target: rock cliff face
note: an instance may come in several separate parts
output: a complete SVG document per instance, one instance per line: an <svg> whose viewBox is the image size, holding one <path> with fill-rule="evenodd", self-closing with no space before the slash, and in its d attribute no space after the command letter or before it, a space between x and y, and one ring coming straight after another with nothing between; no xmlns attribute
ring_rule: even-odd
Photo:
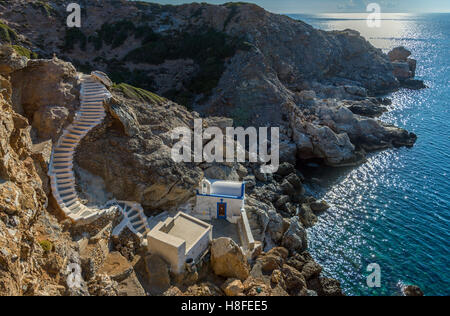
<svg viewBox="0 0 450 316"><path fill-rule="evenodd" d="M415 136L390 126L385 126L373 119L361 118L358 114L375 116L384 110L370 96L395 90L402 86L417 88L424 84L414 79L416 62L398 50L389 56L375 48L356 32L351 30L328 32L317 30L306 24L281 15L272 14L253 4L232 3L219 6L200 4L168 6L137 2L117 1L87 2L83 8L82 25L80 29L65 28L66 6L69 1L48 1L44 7L37 1L32 5L24 1L4 1L0 18L6 20L11 28L23 36L22 40L41 55L50 57L55 52L84 70L99 69L108 73L115 82L126 82L157 93L208 116L224 116L232 118L236 126L281 126L282 151L283 159L292 163L292 152L301 159L320 158L328 165L346 165L363 161L364 151L414 143ZM353 107L355 115L346 112L351 131L343 129L341 122L331 122L334 117L345 113L340 106L364 101L364 109ZM67 115L56 108L42 108L38 116L58 119ZM49 23L53 23L52 30L44 35L34 30L43 29ZM347 100L344 105L328 101L332 99ZM328 111L316 110L328 106ZM35 124L44 124L37 118Z"/></svg>
<svg viewBox="0 0 450 316"><path fill-rule="evenodd" d="M31 127L25 117L14 111L12 99L15 89L12 78L16 72L20 72L27 67L27 59L17 55L11 47L0 46L0 295L60 295L65 293L66 289L64 283L65 263L76 261L71 240L63 234L55 219L47 213L48 203L42 180L38 171L40 167L39 154L34 146L30 135Z"/></svg>

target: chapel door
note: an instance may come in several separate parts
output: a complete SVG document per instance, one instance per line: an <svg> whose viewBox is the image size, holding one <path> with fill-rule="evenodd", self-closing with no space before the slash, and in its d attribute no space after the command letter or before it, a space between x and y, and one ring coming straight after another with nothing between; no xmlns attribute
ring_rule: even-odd
<svg viewBox="0 0 450 316"><path fill-rule="evenodd" d="M226 219L226 207L227 209L226 203L218 203L218 215L217 217L219 218Z"/></svg>

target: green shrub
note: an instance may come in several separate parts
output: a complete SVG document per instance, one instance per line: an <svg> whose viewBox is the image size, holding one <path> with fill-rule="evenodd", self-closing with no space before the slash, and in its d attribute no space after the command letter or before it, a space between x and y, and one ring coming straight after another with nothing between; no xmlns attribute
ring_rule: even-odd
<svg viewBox="0 0 450 316"><path fill-rule="evenodd" d="M18 45L12 45L12 46L16 52L20 55L28 58L29 59L36 59L38 58L38 54L22 46Z"/></svg>
<svg viewBox="0 0 450 316"><path fill-rule="evenodd" d="M130 85L125 83L122 83L118 84L114 84L113 89L120 92L130 99L132 99L143 102L148 102L152 104L158 104L165 101L165 99L149 91L139 88Z"/></svg>
<svg viewBox="0 0 450 316"><path fill-rule="evenodd" d="M48 253L52 251L53 249L53 243L51 241L47 240L42 240L44 241L39 242L40 246L41 246L45 253Z"/></svg>
<svg viewBox="0 0 450 316"><path fill-rule="evenodd" d="M4 23L0 22L0 41L6 42L8 43L12 43L12 42L17 40L18 38L18 36L16 32Z"/></svg>

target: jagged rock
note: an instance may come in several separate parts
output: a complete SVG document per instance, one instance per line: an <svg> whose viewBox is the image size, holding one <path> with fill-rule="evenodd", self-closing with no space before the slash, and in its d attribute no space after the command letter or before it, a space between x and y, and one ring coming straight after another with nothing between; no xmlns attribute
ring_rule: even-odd
<svg viewBox="0 0 450 316"><path fill-rule="evenodd" d="M410 78L401 82L402 86L409 89L416 90L427 88L427 87L422 80L417 80Z"/></svg>
<svg viewBox="0 0 450 316"><path fill-rule="evenodd" d="M236 278L243 281L249 276L249 266L246 258L240 247L230 238L221 237L223 238L214 239L211 244L211 265L214 272L217 275L229 278Z"/></svg>
<svg viewBox="0 0 450 316"><path fill-rule="evenodd" d="M340 282L334 279L328 278L316 278L312 279L307 282L308 288L309 289L314 291L320 296L344 296L340 286Z"/></svg>
<svg viewBox="0 0 450 316"><path fill-rule="evenodd" d="M253 168L253 171L256 179L261 182L266 182L268 181L268 177L267 174L262 173L259 166L257 166Z"/></svg>
<svg viewBox="0 0 450 316"><path fill-rule="evenodd" d="M113 83L109 77L105 73L98 71L93 71L91 74L93 77L99 81L108 88L112 87Z"/></svg>
<svg viewBox="0 0 450 316"><path fill-rule="evenodd" d="M413 77L412 71L410 70L410 66L408 62L401 62L395 61L397 62L392 62L393 69L393 73L396 78L401 81L408 79Z"/></svg>
<svg viewBox="0 0 450 316"><path fill-rule="evenodd" d="M317 107L316 112L322 124L326 124L331 130L346 136L356 144L365 149L370 150L388 148L394 146L412 146L417 138L415 135L411 134L404 130L378 121L374 119L362 117L355 115L347 108L337 106L332 104Z"/></svg>
<svg viewBox="0 0 450 316"><path fill-rule="evenodd" d="M70 112L68 108L59 106L41 106L33 115L33 127L36 131L38 135L41 139L50 139L54 141L58 139L61 134L66 121L68 120Z"/></svg>
<svg viewBox="0 0 450 316"><path fill-rule="evenodd" d="M244 290L244 287L241 281L242 280L234 279L228 279L222 286L222 290L224 291L225 295L230 296L238 296L242 294Z"/></svg>
<svg viewBox="0 0 450 316"><path fill-rule="evenodd" d="M175 286L173 286L169 288L164 294L164 296L182 296L183 294L179 288Z"/></svg>
<svg viewBox="0 0 450 316"><path fill-rule="evenodd" d="M274 204L277 209L283 209L285 208L287 203L290 202L290 197L286 195L282 195L284 196L280 196L280 197Z"/></svg>
<svg viewBox="0 0 450 316"><path fill-rule="evenodd" d="M314 261L309 261L302 267L301 272L307 281L308 280L312 278L319 277L322 271L322 267Z"/></svg>
<svg viewBox="0 0 450 316"><path fill-rule="evenodd" d="M318 219L311 209L310 205L303 203L299 211L299 217L303 225L307 228L309 228L313 226L317 223Z"/></svg>
<svg viewBox="0 0 450 316"><path fill-rule="evenodd" d="M305 192L305 190L303 186L302 180L297 174L293 173L286 177L286 179L295 189L295 194L298 195L303 195Z"/></svg>
<svg viewBox="0 0 450 316"><path fill-rule="evenodd" d="M318 213L323 212L329 209L330 208L329 204L325 201L317 201L310 203L309 206L313 212Z"/></svg>
<svg viewBox="0 0 450 316"><path fill-rule="evenodd" d="M425 295L424 294L423 292L418 286L412 285L409 285L402 287L402 292L404 296L420 297Z"/></svg>
<svg viewBox="0 0 450 316"><path fill-rule="evenodd" d="M13 92L12 99L16 112L26 116L37 130L38 134L47 136L50 134L46 130L49 124L52 124L51 129L56 131L62 128L56 124L64 123L68 126L69 122L64 122L59 119L52 123L42 124L46 116L43 116L47 110L41 108L54 106L65 107L72 115L79 106L79 83L76 70L73 65L55 58L48 60L29 60L26 67L14 72L11 76L11 82L15 88ZM40 110L36 117L37 121L34 125L34 113Z"/></svg>
<svg viewBox="0 0 450 316"><path fill-rule="evenodd" d="M286 264L285 263L281 269L286 286L287 291L291 294L306 296L306 288L307 287L305 278L299 271L292 267Z"/></svg>
<svg viewBox="0 0 450 316"><path fill-rule="evenodd" d="M407 59L411 54L411 52L404 47L402 46L392 49L388 54L389 58L392 62L397 61L406 61Z"/></svg>
<svg viewBox="0 0 450 316"><path fill-rule="evenodd" d="M269 210L267 213L269 221L268 220L267 231L270 235L270 236L275 243L279 243L281 240L283 236L284 232L284 226L283 217L274 210Z"/></svg>
<svg viewBox="0 0 450 316"><path fill-rule="evenodd" d="M372 117L377 117L381 115L388 110L387 109L387 108L381 105L375 103L370 100L363 100L359 101L349 100L346 100L339 102L339 105L347 107L352 113L363 116Z"/></svg>
<svg viewBox="0 0 450 316"><path fill-rule="evenodd" d="M307 234L305 229L299 221L299 218L296 216L290 219L290 225L288 229L283 236L282 241L282 246L289 250L291 253L296 252L302 252L307 249Z"/></svg>
<svg viewBox="0 0 450 316"><path fill-rule="evenodd" d="M8 75L27 66L27 60L25 57L18 55L12 46L4 45L0 45L0 74L4 75Z"/></svg>
<svg viewBox="0 0 450 316"><path fill-rule="evenodd" d="M288 195L289 196L294 196L296 193L297 192L293 185L286 179L285 179L280 186L284 194Z"/></svg>
<svg viewBox="0 0 450 316"><path fill-rule="evenodd" d="M295 167L291 164L286 162L281 164L280 165L278 171L275 173L283 177L287 176L290 174L295 172Z"/></svg>

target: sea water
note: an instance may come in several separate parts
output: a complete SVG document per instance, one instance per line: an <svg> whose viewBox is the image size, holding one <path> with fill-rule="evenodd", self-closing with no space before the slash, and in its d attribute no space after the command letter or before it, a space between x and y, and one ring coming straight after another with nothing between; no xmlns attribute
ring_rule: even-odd
<svg viewBox="0 0 450 316"><path fill-rule="evenodd" d="M404 46L413 52L412 58L418 59L417 78L425 81L429 88L417 91L403 89L390 95L393 102L389 109L380 119L406 129L418 135L417 144L412 148L393 149L370 154L367 163L355 168L319 168L308 170L309 176L318 178L310 187L311 192L331 203L329 211L320 216L318 224L309 230L310 250L317 261L324 266L324 275L339 279L347 295L399 295L402 284L417 284L428 295L450 295L450 287L450 101L450 14L382 14L381 28L369 28L366 22L367 14L324 14L319 15L289 15L324 30L334 30L355 29L376 47L386 52L397 46ZM367 265L377 263L381 269L381 288L370 288L367 284Z"/></svg>

